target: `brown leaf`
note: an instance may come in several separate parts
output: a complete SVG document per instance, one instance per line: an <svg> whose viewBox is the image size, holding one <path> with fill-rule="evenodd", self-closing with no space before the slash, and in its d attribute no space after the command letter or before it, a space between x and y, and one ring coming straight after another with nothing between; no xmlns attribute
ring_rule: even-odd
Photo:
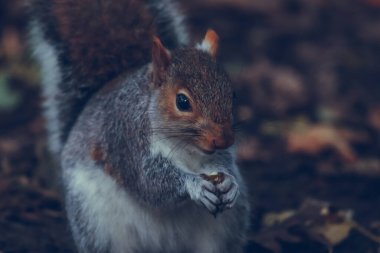
<svg viewBox="0 0 380 253"><path fill-rule="evenodd" d="M251 106L256 110L277 115L284 115L290 110L304 106L308 100L308 94L301 76L295 69L284 67L275 66L267 61L262 61L247 68L242 72L237 81L241 87L249 91L246 95L250 95Z"/></svg>
<svg viewBox="0 0 380 253"><path fill-rule="evenodd" d="M24 49L23 44L22 44L19 32L16 29L7 27L3 33L5 34L2 37L1 46L3 47L5 55L10 58L15 59L17 59L21 57Z"/></svg>
<svg viewBox="0 0 380 253"><path fill-rule="evenodd" d="M249 136L240 141L239 145L238 146L237 156L239 160L244 160L242 161L251 160L255 158L256 158L259 152L259 142L256 138Z"/></svg>
<svg viewBox="0 0 380 253"><path fill-rule="evenodd" d="M287 136L287 148L288 152L293 153L302 153L312 155L317 155L328 148L332 148L340 156L342 160L346 162L351 163L357 160L357 156L353 149L351 148L350 141L357 138L357 133L350 131L350 135L348 135L347 130L343 131L338 129L333 126L327 125L318 124L316 125L306 125L301 129L297 127L289 132Z"/></svg>
<svg viewBox="0 0 380 253"><path fill-rule="evenodd" d="M376 129L376 130L380 132L380 105L376 106L377 107L372 108L369 114L369 119L368 119L371 126Z"/></svg>
<svg viewBox="0 0 380 253"><path fill-rule="evenodd" d="M299 243L305 236L311 240L320 243L330 249L347 238L351 230L354 226L351 220L352 214L351 210L339 210L333 207L327 202L311 199L306 199L298 210L288 210L277 213L269 213L264 216L263 227L259 233L251 238L254 242L274 252L278 253L282 252L281 245L281 241L291 243ZM297 233L293 232L295 228Z"/></svg>
<svg viewBox="0 0 380 253"><path fill-rule="evenodd" d="M346 221L340 224L328 223L322 226L318 226L314 228L313 227L313 232L322 236L333 246L334 246L338 244L344 240L349 236L349 234L353 227L351 223Z"/></svg>
<svg viewBox="0 0 380 253"><path fill-rule="evenodd" d="M267 226L272 226L283 222L296 214L296 211L294 210L286 210L278 213L274 212L269 213L264 216L264 224Z"/></svg>
<svg viewBox="0 0 380 253"><path fill-rule="evenodd" d="M20 144L19 140L10 138L2 138L4 139L0 139L0 153L2 153L4 155L9 155L13 153L15 153L21 149L21 142Z"/></svg>

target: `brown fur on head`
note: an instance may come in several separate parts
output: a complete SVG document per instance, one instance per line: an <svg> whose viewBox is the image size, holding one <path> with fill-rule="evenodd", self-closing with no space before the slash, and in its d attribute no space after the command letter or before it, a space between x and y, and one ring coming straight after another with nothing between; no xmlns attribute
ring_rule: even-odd
<svg viewBox="0 0 380 253"><path fill-rule="evenodd" d="M154 40L152 53L153 63L153 89L159 90L159 111L165 125L161 127L166 130L169 135L177 135L178 138L186 139L205 153L212 153L217 149L225 149L232 145L234 141L234 135L232 129L232 106L233 94L230 79L222 67L216 63L215 57L218 47L217 42L217 36L215 32L209 30L206 35L204 40L201 45L196 48L187 48L179 49L169 52L156 37ZM180 103L184 100L190 103ZM190 104L190 109L185 106Z"/></svg>

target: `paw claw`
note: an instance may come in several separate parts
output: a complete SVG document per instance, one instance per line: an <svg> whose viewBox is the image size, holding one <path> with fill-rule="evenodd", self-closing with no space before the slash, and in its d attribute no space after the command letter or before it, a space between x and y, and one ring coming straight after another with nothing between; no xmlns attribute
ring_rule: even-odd
<svg viewBox="0 0 380 253"><path fill-rule="evenodd" d="M234 177L230 175L226 175L225 180L222 184L218 185L217 184L217 188L221 194L220 197L222 205L222 209L228 208L229 209L233 207L236 201L239 194L239 188L235 178Z"/></svg>
<svg viewBox="0 0 380 253"><path fill-rule="evenodd" d="M217 195L217 191L216 187L212 183L205 180L200 177L196 176L187 182L187 190L189 194L191 199L195 201L197 203L205 207L209 212L213 214L213 213L217 212L218 207L217 207L220 202L220 200Z"/></svg>
<svg viewBox="0 0 380 253"><path fill-rule="evenodd" d="M211 183L213 182L208 181L200 176L193 175L189 181L188 179L186 186L191 199L197 203L203 206L212 214L216 217L217 214L224 211L226 209L232 208L235 204L239 194L239 188L235 178L231 175L224 173L225 175L223 182L216 184Z"/></svg>

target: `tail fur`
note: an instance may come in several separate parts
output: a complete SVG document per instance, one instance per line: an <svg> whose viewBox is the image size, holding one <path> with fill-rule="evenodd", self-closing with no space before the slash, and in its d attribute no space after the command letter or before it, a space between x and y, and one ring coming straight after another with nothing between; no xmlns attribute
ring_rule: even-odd
<svg viewBox="0 0 380 253"><path fill-rule="evenodd" d="M169 0L34 0L31 6L31 17L30 28L31 46L35 55L41 66L45 112L49 134L49 147L55 154L59 154L70 130L87 101L99 88L122 73L137 69L151 60L151 48L153 35L158 35L168 47L176 47L188 44L188 35L183 22L183 17L175 4Z"/></svg>

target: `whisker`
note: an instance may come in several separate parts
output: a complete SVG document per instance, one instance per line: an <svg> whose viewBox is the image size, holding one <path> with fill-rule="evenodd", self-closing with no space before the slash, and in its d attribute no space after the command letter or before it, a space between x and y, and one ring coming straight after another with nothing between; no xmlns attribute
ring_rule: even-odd
<svg viewBox="0 0 380 253"><path fill-rule="evenodd" d="M169 160L171 160L174 155L179 149L177 149L183 142L183 141L181 138L171 149L171 150L168 155Z"/></svg>
<svg viewBox="0 0 380 253"><path fill-rule="evenodd" d="M173 149L174 152L169 153L169 156L168 156L170 160L171 160L176 152L180 152L179 151L184 149L187 145L189 145L190 142L188 140L184 139L183 138L180 142L179 140L179 144L183 144L181 145L176 145L178 146L174 148L176 148L175 150Z"/></svg>
<svg viewBox="0 0 380 253"><path fill-rule="evenodd" d="M185 138L191 140L189 139L193 139L199 137L198 135L185 135L183 134L179 135L175 135L171 134L173 135L164 135L160 138L155 141L161 141L173 139L183 139Z"/></svg>

